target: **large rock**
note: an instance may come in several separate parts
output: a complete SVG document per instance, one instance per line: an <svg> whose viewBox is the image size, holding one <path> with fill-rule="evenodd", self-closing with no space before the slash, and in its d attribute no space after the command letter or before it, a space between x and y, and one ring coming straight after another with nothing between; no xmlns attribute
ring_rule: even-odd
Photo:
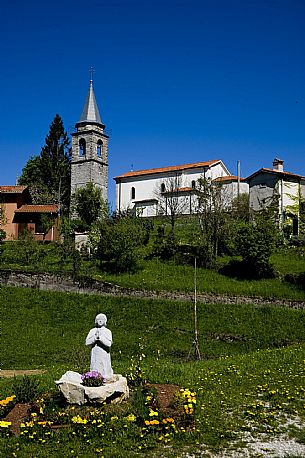
<svg viewBox="0 0 305 458"><path fill-rule="evenodd" d="M103 402L119 403L129 398L129 391L126 378L118 374L113 376L113 380L108 382L104 385L97 387L91 387L83 386L81 382L81 374L71 371L67 371L60 379L55 382L65 397L68 403L81 405L88 402L95 403L105 403Z"/></svg>

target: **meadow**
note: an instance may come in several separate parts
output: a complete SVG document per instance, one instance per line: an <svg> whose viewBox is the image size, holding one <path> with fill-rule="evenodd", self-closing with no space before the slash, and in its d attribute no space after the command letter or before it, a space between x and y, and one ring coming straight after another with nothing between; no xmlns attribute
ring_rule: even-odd
<svg viewBox="0 0 305 458"><path fill-rule="evenodd" d="M45 244L13 242L4 243L4 250L1 256L1 269L24 270L38 272L51 272L76 275L76 277L89 277L99 280L112 282L123 287L134 288L140 290L180 292L193 293L194 287L194 265L180 265L173 262L166 262L156 259L145 259L139 262L138 267L133 273L128 272L117 274L108 273L100 270L94 260L83 257L79 259L75 271L71 257L63 255L61 246L56 244ZM210 294L256 296L268 299L287 299L301 301L305 301L305 286L290 283L285 280L287 274L298 275L305 271L305 256L303 248L288 247L277 250L271 257L271 262L278 274L277 278L250 280L234 278L221 274L221 270L197 268L197 287L198 293L206 293ZM219 257L218 261L219 267L225 266L233 257Z"/></svg>
<svg viewBox="0 0 305 458"><path fill-rule="evenodd" d="M101 456L108 457L156 456L173 457L181 456L185 453L214 452L224 449L233 451L246 445L245 434L262 435L270 439L285 433L304 444L305 430L301 425L305 418L305 391L304 387L305 367L305 336L304 332L305 310L271 306L198 304L199 341L201 360L193 360L193 303L146 299L122 298L43 292L25 289L0 287L1 316L1 338L0 353L1 369L46 369L46 373L34 378L39 382L39 396L53 400L45 409L53 420L56 415L67 420L63 428L55 430L29 423L19 437L7 436L7 429L3 428L0 434L0 456L33 457ZM113 334L112 363L115 372L128 376L135 368L134 362L140 365L146 379L152 384L173 384L193 392L196 400L195 411L191 421L173 427L169 425L141 424L141 409L137 404L136 390L127 404L120 407L93 409L89 415L87 410L58 404L54 382L67 370L85 371L89 369L89 349L85 347L84 341L98 311L108 315L108 325ZM14 379L0 377L0 400L13 394Z"/></svg>

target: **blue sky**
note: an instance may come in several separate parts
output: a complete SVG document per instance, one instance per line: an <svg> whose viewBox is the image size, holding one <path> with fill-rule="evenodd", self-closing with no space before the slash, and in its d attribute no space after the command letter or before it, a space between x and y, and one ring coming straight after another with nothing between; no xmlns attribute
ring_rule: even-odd
<svg viewBox="0 0 305 458"><path fill-rule="evenodd" d="M222 159L232 173L236 175L236 162L240 159L242 175L246 177L261 167L270 167L275 156L283 158L285 170L305 175L305 1L298 0L92 0L88 2L76 0L35 1L12 0L1 5L0 140L0 185L12 185L30 156L39 154L56 112L62 117L66 130L71 133L80 116L89 85L89 67L95 66L93 83L102 119L110 133L109 160L109 200L114 203L115 194L113 177L126 171L216 159Z"/></svg>

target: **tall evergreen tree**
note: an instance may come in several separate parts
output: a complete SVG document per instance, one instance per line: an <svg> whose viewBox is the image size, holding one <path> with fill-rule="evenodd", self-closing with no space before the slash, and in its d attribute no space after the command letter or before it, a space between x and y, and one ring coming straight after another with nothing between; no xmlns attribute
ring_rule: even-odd
<svg viewBox="0 0 305 458"><path fill-rule="evenodd" d="M18 183L24 185L29 185L33 203L39 204L54 203L59 203L63 212L68 211L70 200L70 179L71 175L70 168L70 143L67 132L65 132L62 119L58 114L56 114L45 140L45 145L42 147L40 155L31 157L23 169Z"/></svg>

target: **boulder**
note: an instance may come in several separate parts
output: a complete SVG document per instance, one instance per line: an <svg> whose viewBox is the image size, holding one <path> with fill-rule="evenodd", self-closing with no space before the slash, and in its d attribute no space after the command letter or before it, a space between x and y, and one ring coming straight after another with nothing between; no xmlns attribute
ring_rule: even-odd
<svg viewBox="0 0 305 458"><path fill-rule="evenodd" d="M71 371L67 371L60 379L55 382L66 399L68 403L81 405L87 403L96 403L101 404L105 402L109 403L119 403L129 398L129 390L126 378L119 374L114 375L111 381L107 381L104 385L96 387L87 387L82 384L81 374Z"/></svg>

